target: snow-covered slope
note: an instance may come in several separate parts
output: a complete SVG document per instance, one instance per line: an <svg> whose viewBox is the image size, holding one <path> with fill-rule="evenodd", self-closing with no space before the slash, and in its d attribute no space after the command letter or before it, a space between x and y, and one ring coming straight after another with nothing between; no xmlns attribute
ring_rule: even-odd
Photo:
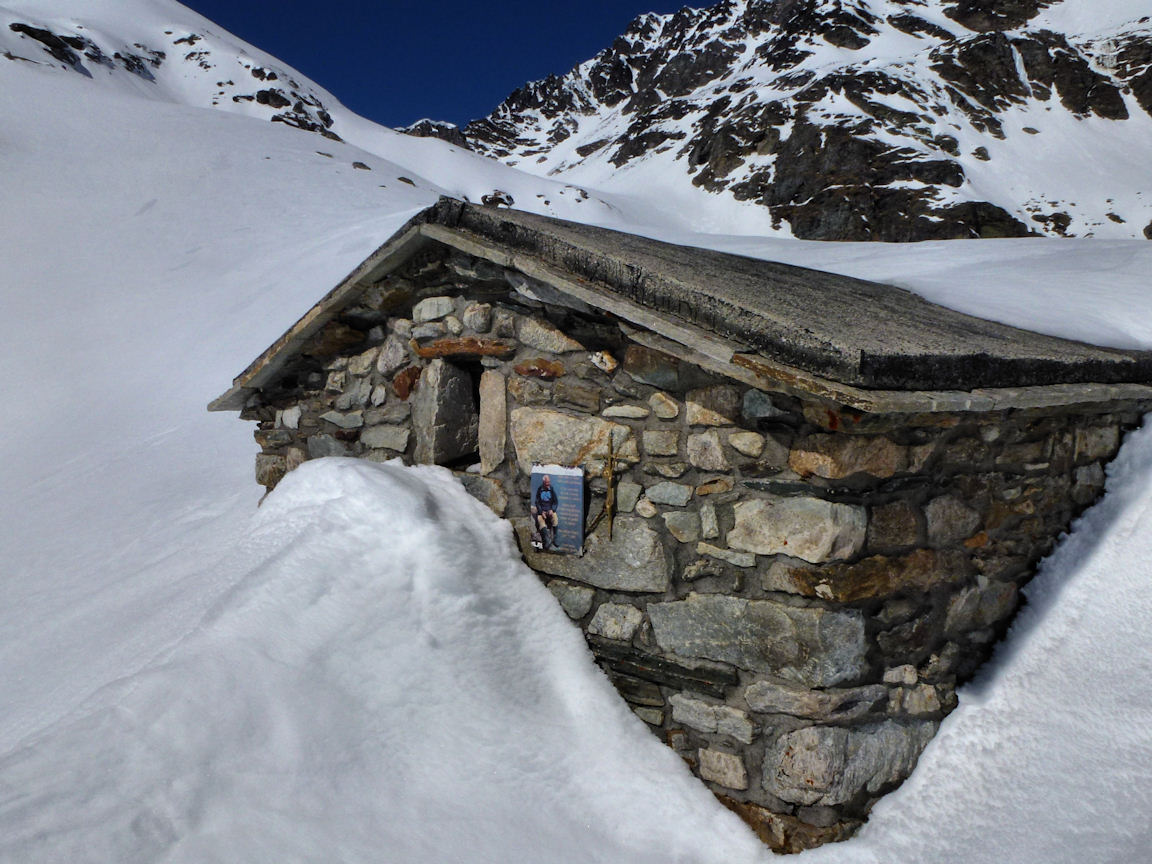
<svg viewBox="0 0 1152 864"><path fill-rule="evenodd" d="M441 163L413 139L382 155L245 113L165 95L127 69L101 76L0 58L0 271L0 490L0 863L267 862L767 861L767 854L620 705L546 591L520 566L500 525L437 472L330 462L305 465L257 509L249 425L203 409L245 364L440 189L480 190L522 175L469 154ZM966 691L909 783L879 806L860 838L800 857L839 862L1140 862L1152 839L1152 705L1140 689L1152 662L1145 633L1152 611L1152 435L1136 435L1112 470L1108 492L1027 590L1031 602L986 676ZM681 220L614 197L593 211L593 197L567 214L695 243L873 275L900 274L917 289L994 310L998 318L1111 341L1152 346L1152 300L1142 288L1150 267L1146 242L1003 241L887 247L692 235ZM109 52L195 16L161 0L7 0L3 14L63 28L79 14ZM1054 279L1071 261L1093 289L1076 298L1075 275ZM0 27L12 53L37 46Z"/></svg>
<svg viewBox="0 0 1152 864"><path fill-rule="evenodd" d="M766 206L779 230L810 239L903 240L1019 236L1033 232L1053 236L1152 237L1152 198L1146 182L1152 147L1152 8L1142 0L725 0L707 8L640 16L609 48L565 75L528 84L464 131L473 148L528 171L619 191L696 187L701 202L715 196Z"/></svg>
<svg viewBox="0 0 1152 864"><path fill-rule="evenodd" d="M131 95L162 103L209 110L269 121L309 132L315 157L338 160L344 167L355 164L383 189L405 184L435 194L445 194L471 201L497 200L522 209L584 221L608 222L639 219L649 205L622 195L598 194L565 181L546 179L516 170L435 138L414 138L363 119L340 104L336 97L295 70L227 32L173 0L127 0L115 3L86 0L0 0L0 69L35 69L81 80L89 86L80 92ZM750 234L767 225L767 217L748 206L752 219L723 201L689 212L665 210L664 223L686 227L697 217L709 217L714 229ZM119 126L126 137L132 132L125 119L109 113L100 122ZM384 167L364 158L365 153L385 159L391 164ZM35 109L34 104L24 104L21 115ZM342 141L363 153L339 147Z"/></svg>

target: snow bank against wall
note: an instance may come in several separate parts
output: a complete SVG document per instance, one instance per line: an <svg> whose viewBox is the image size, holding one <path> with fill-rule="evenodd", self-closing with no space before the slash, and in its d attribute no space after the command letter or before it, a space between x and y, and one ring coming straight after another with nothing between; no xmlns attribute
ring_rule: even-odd
<svg viewBox="0 0 1152 864"><path fill-rule="evenodd" d="M264 503L245 535L218 566L245 574L185 638L139 670L104 687L66 717L0 758L0 860L92 862L331 861L572 861L637 862L767 860L767 850L633 717L588 657L580 635L517 555L508 527L469 497L447 471L324 458L295 470Z"/></svg>

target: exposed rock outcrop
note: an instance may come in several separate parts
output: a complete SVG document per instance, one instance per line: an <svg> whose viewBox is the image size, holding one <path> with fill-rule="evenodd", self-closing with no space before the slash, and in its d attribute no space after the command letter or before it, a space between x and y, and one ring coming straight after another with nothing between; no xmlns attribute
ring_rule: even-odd
<svg viewBox="0 0 1152 864"><path fill-rule="evenodd" d="M1137 205L1117 223L1103 188L1095 201L1064 193L1061 177L1069 166L1036 167L1032 188L1004 189L995 166L1002 142L1013 136L1043 133L1065 135L1070 125L1090 119L1146 123L1152 110L1152 22L1136 19L1118 30L1091 35L1056 32L1044 14L1063 0L726 0L708 8L639 17L609 48L567 74L528 84L511 94L493 113L466 126L465 134L474 149L529 171L580 178L584 166L617 169L652 163L706 191L765 206L778 226L808 239L900 241L1040 234L1134 236L1152 213L1152 201ZM1019 125L1025 112L1037 126Z"/></svg>

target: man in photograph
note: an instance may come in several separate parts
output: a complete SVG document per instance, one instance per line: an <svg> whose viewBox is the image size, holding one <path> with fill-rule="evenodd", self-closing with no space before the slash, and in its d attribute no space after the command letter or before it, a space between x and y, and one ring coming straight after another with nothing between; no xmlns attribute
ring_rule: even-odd
<svg viewBox="0 0 1152 864"><path fill-rule="evenodd" d="M542 479L535 496L534 503L534 511L537 530L541 539L542 549L547 550L555 545L558 522L557 509L558 501L556 493L552 488L550 475L545 474Z"/></svg>

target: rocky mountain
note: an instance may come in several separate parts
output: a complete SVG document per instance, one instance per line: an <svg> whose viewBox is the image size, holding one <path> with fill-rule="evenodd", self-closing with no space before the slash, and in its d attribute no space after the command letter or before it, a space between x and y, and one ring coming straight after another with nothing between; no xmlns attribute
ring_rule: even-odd
<svg viewBox="0 0 1152 864"><path fill-rule="evenodd" d="M655 179L770 208L773 227L806 239L899 241L1028 235L1152 237L1152 195L1146 166L1152 162L1152 12L1145 0L726 0L708 8L641 16L608 48L565 75L527 84L462 132L472 149L530 172L615 191L645 190ZM425 124L415 132L460 141L459 130L447 124Z"/></svg>
<svg viewBox="0 0 1152 864"><path fill-rule="evenodd" d="M76 22L42 22L28 15L18 16L0 8L4 33L0 31L0 59L41 67L55 67L88 77L110 78L122 85L143 84L167 99L257 116L340 140L332 128L334 121L324 101L333 101L330 95L267 55L237 47L235 38L218 34L211 23L193 14L185 16L185 26L175 29L138 28L135 38L89 27Z"/></svg>

